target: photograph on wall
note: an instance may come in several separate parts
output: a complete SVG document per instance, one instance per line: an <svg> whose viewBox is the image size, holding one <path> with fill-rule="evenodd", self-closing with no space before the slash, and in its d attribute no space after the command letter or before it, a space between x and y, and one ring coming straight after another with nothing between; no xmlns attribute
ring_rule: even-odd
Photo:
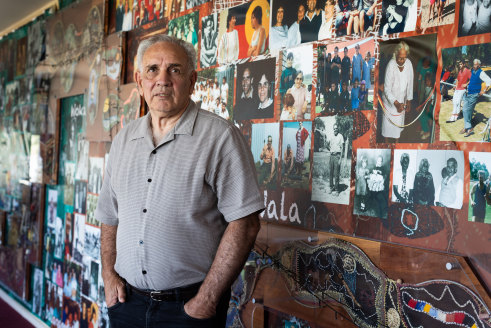
<svg viewBox="0 0 491 328"><path fill-rule="evenodd" d="M5 93L6 99L4 107L4 117L7 117L13 114L13 109L18 103L18 101L20 97L20 89L19 80L17 80L10 82L6 83L5 88Z"/></svg>
<svg viewBox="0 0 491 328"><path fill-rule="evenodd" d="M430 27L446 25L455 23L456 0L448 0L444 1L438 0L421 0L421 15L420 13L421 20L420 25L422 29L428 28Z"/></svg>
<svg viewBox="0 0 491 328"><path fill-rule="evenodd" d="M57 213L58 195L58 191L55 189L50 189L52 188L48 189L47 198L46 223L47 222L47 227L54 228L55 226L56 219Z"/></svg>
<svg viewBox="0 0 491 328"><path fill-rule="evenodd" d="M491 153L487 152L469 152L470 179L469 192L469 198L468 221L491 224L491 174L490 176L491 168Z"/></svg>
<svg viewBox="0 0 491 328"><path fill-rule="evenodd" d="M423 159L427 159L429 167L428 171L431 175L434 185L435 192L434 197L435 206L447 207L461 210L463 202L463 182L465 165L464 164L464 155L462 151L450 150L418 150L418 163L422 163Z"/></svg>
<svg viewBox="0 0 491 328"><path fill-rule="evenodd" d="M31 183L31 191L30 202L28 206L28 210L24 214L24 246L26 249L27 257L27 261L32 264L38 266L42 266L42 248L44 228L44 213L45 191L45 185L37 183ZM0 236L1 234L1 226L0 228Z"/></svg>
<svg viewBox="0 0 491 328"><path fill-rule="evenodd" d="M87 181L77 180L75 182L75 195L74 206L74 212L76 212L82 214L86 214L86 210L87 188Z"/></svg>
<svg viewBox="0 0 491 328"><path fill-rule="evenodd" d="M426 205L431 206L435 205L436 187L435 182L440 169L441 164L436 163L434 159L434 155L431 154L436 151L425 151L419 150L417 156L416 162L414 166L417 170L414 177L411 181L413 184L409 199L406 203L411 203L419 205ZM401 167L403 164L404 159L404 166L406 166L406 159L401 158ZM437 151L436 154L443 155L441 151ZM403 153L410 154L406 151L402 151ZM397 157L394 155L394 162ZM410 163L414 158L409 159ZM409 164L408 168L406 172L409 172ZM393 185L395 182L395 175L394 177Z"/></svg>
<svg viewBox="0 0 491 328"><path fill-rule="evenodd" d="M491 92L489 88L491 84L491 72L488 68L491 64L491 43L485 43L442 49L442 76L440 82L440 88L441 98L439 119L440 127L440 140L445 141L490 142L488 119L491 115Z"/></svg>
<svg viewBox="0 0 491 328"><path fill-rule="evenodd" d="M279 90L281 102L281 112L280 119L285 120L298 120L311 118L311 101L312 89L313 51L311 45L306 45L282 51L282 59L280 83ZM291 105L292 97L294 101ZM287 96L289 94L292 96Z"/></svg>
<svg viewBox="0 0 491 328"><path fill-rule="evenodd" d="M133 17L133 28L144 27L150 23L154 22L164 17L164 11L163 0L150 1L146 0L135 0L133 3L133 11L132 9Z"/></svg>
<svg viewBox="0 0 491 328"><path fill-rule="evenodd" d="M413 31L415 30L418 13L418 0L382 0L382 18L381 18L379 34L384 35Z"/></svg>
<svg viewBox="0 0 491 328"><path fill-rule="evenodd" d="M63 188L64 202L65 205L73 206L74 197L74 193L75 171L75 163L73 162L65 162L64 171L64 184Z"/></svg>
<svg viewBox="0 0 491 328"><path fill-rule="evenodd" d="M262 124L252 124L251 148L256 168L259 184L261 188L270 189L276 189L277 181L278 164L279 138L279 123L266 123Z"/></svg>
<svg viewBox="0 0 491 328"><path fill-rule="evenodd" d="M395 149L394 154L392 182L392 188L391 193L392 195L391 202L408 203L413 203L413 196L419 196L413 193L415 178L416 180L417 164L417 159L418 151L413 149Z"/></svg>
<svg viewBox="0 0 491 328"><path fill-rule="evenodd" d="M42 313L43 291L43 284L44 286L43 277L43 272L42 270L38 268L34 268L33 276L32 289L32 312L34 312L37 316L41 317Z"/></svg>
<svg viewBox="0 0 491 328"><path fill-rule="evenodd" d="M69 261L64 264L63 278L64 282L63 289L64 296L69 298L74 301L80 302L80 290L81 286L80 285L82 280L81 273L82 269L80 265L74 262Z"/></svg>
<svg viewBox="0 0 491 328"><path fill-rule="evenodd" d="M62 322L59 323L58 327L62 326L73 327L80 327L80 306L78 302L66 296L63 297L62 312Z"/></svg>
<svg viewBox="0 0 491 328"><path fill-rule="evenodd" d="M52 264L51 277L51 281L57 285L58 287L63 288L63 273L62 269L63 265L63 260L57 259L53 259ZM61 293L63 293L63 290L61 290ZM60 293L60 291L57 292Z"/></svg>
<svg viewBox="0 0 491 328"><path fill-rule="evenodd" d="M63 219L59 217L56 217L56 222L54 232L55 233L54 238L54 247L53 254L56 259L63 259L64 234L64 228Z"/></svg>
<svg viewBox="0 0 491 328"><path fill-rule="evenodd" d="M65 260L70 261L72 258L73 235L73 231L74 217L73 213L66 212L65 215L65 227L64 256Z"/></svg>
<svg viewBox="0 0 491 328"><path fill-rule="evenodd" d="M230 65L228 66L222 66L215 68L202 70L198 72L198 76L191 99L196 103L198 107L216 114L227 120L232 118L234 89L234 80L235 66Z"/></svg>
<svg viewBox="0 0 491 328"><path fill-rule="evenodd" d="M380 15L379 8L380 0L351 1L343 0L338 0L335 7L336 11L335 22L334 27L335 25L336 36L352 35L365 37L378 32L380 24ZM325 11L329 12L327 8L327 2Z"/></svg>
<svg viewBox="0 0 491 328"><path fill-rule="evenodd" d="M25 73L27 61L27 36L17 40L16 63L16 77L24 75Z"/></svg>
<svg viewBox="0 0 491 328"><path fill-rule="evenodd" d="M99 194L102 187L103 172L104 164L104 157L89 157L89 173L88 188L88 192Z"/></svg>
<svg viewBox="0 0 491 328"><path fill-rule="evenodd" d="M97 301L98 297L98 287L99 271L99 267L100 267L98 262L92 260L90 263L90 279L89 286L90 284L89 296L93 301Z"/></svg>
<svg viewBox="0 0 491 328"><path fill-rule="evenodd" d="M81 264L82 270L82 275L81 273L82 278L81 289L81 294L84 296L88 297L90 292L90 275L91 263L92 259L87 255L83 255Z"/></svg>
<svg viewBox="0 0 491 328"><path fill-rule="evenodd" d="M49 321L51 321L51 318L55 316L55 312L59 314L58 309L55 309L57 305L57 290L56 292L57 287L56 285L51 282L52 281L47 280L43 286L44 286L44 308L43 315L42 319ZM60 309L61 311L61 307L60 305Z"/></svg>
<svg viewBox="0 0 491 328"><path fill-rule="evenodd" d="M313 162L312 185L312 201L349 205L350 184L351 178L351 164L352 144L353 116L337 116L319 117L314 120L314 143Z"/></svg>
<svg viewBox="0 0 491 328"><path fill-rule="evenodd" d="M84 254L85 254L97 260L99 259L100 251L100 228L87 224L86 223L84 231L85 229Z"/></svg>
<svg viewBox="0 0 491 328"><path fill-rule="evenodd" d="M98 325L99 313L99 308L97 304L89 299L84 297L82 297L81 306L81 312L80 327L99 327Z"/></svg>
<svg viewBox="0 0 491 328"><path fill-rule="evenodd" d="M231 8L225 9L220 12L219 21L218 39L217 60L220 65L229 64L241 59L260 55L268 52L268 48L270 12L270 7L269 0L253 0L252 2Z"/></svg>
<svg viewBox="0 0 491 328"><path fill-rule="evenodd" d="M316 113L323 115L327 115L335 113L345 113L350 111L369 110L373 109L374 89L374 80L373 76L374 72L375 60L372 56L375 52L375 42L373 38L368 38L364 39L351 41L329 45L321 45L317 48L318 54L316 98Z"/></svg>
<svg viewBox="0 0 491 328"><path fill-rule="evenodd" d="M276 58L266 59L237 65L237 81L236 100L233 114L236 121L255 119L274 118L274 100L275 78Z"/></svg>
<svg viewBox="0 0 491 328"><path fill-rule="evenodd" d="M359 148L357 151L356 174L354 206L353 214L358 215L374 217L385 219L387 218L389 188L391 149L363 149Z"/></svg>
<svg viewBox="0 0 491 328"><path fill-rule="evenodd" d="M487 0L461 0L460 3L458 30L458 37L487 33L491 32L491 1Z"/></svg>
<svg viewBox="0 0 491 328"><path fill-rule="evenodd" d="M89 141L85 140L80 134L77 139L77 159L75 175L75 180L83 180L88 181L88 170L89 154L88 156L89 148Z"/></svg>
<svg viewBox="0 0 491 328"><path fill-rule="evenodd" d="M283 125L282 154L281 163L281 186L287 188L292 188L309 190L310 162L310 153L312 138L312 122L309 121L301 122L284 122Z"/></svg>
<svg viewBox="0 0 491 328"><path fill-rule="evenodd" d="M113 2L115 6L115 32L124 31L130 31L133 27L133 5L134 1L128 0L117 0ZM158 4L161 1L157 1Z"/></svg>
<svg viewBox="0 0 491 328"><path fill-rule="evenodd" d="M437 67L436 46L436 33L427 35L411 37L380 42L379 75L378 88L377 143L431 143L434 139L434 108L436 96L435 83Z"/></svg>
<svg viewBox="0 0 491 328"><path fill-rule="evenodd" d="M92 193L88 193L87 195L86 212L86 223L95 226L99 226L101 225L99 221L95 219L95 211L97 204L98 199L98 195Z"/></svg>
<svg viewBox="0 0 491 328"><path fill-rule="evenodd" d="M73 240L73 244L72 248L74 261L81 263L84 252L85 230L85 215L74 213Z"/></svg>
<svg viewBox="0 0 491 328"><path fill-rule="evenodd" d="M170 21L168 25L168 34L174 37L188 42L192 44L197 52L198 50L198 42L199 20L199 11L195 11L195 12L176 18Z"/></svg>
<svg viewBox="0 0 491 328"><path fill-rule="evenodd" d="M217 64L217 57L218 35L218 14L216 13L202 18L201 46L200 49L200 68L206 68Z"/></svg>
<svg viewBox="0 0 491 328"><path fill-rule="evenodd" d="M186 10L188 10L204 4L211 1L212 0L186 0Z"/></svg>

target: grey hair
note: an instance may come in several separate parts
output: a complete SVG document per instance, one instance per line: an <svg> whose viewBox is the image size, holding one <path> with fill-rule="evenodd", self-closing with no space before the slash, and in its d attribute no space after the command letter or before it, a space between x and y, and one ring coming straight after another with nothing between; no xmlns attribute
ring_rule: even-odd
<svg viewBox="0 0 491 328"><path fill-rule="evenodd" d="M474 64L478 63L476 64L481 65L481 61L478 59L474 59L473 62Z"/></svg>
<svg viewBox="0 0 491 328"><path fill-rule="evenodd" d="M164 34L157 34L141 41L138 47L137 56L137 70L141 70L143 63L143 57L148 48L155 44L159 43L164 42L170 43L183 49L186 55L189 69L192 71L196 69L196 52L192 44L183 40Z"/></svg>
<svg viewBox="0 0 491 328"><path fill-rule="evenodd" d="M398 43L393 54L393 59L397 59L396 58L400 50L404 49L405 50L407 55L409 55L410 51L409 45L406 42L402 41Z"/></svg>

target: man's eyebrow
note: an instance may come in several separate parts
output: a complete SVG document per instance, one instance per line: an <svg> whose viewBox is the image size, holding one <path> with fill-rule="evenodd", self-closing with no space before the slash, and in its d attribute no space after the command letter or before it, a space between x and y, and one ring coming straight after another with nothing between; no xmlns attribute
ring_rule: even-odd
<svg viewBox="0 0 491 328"><path fill-rule="evenodd" d="M178 63L173 63L169 64L168 68L183 67L183 65Z"/></svg>

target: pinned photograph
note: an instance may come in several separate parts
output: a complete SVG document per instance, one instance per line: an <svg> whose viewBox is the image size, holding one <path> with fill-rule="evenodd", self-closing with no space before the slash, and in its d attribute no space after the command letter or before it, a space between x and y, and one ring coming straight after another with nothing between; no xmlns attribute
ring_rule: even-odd
<svg viewBox="0 0 491 328"><path fill-rule="evenodd" d="M491 0L460 0L459 22L458 35L460 37L464 36L482 34L491 32Z"/></svg>
<svg viewBox="0 0 491 328"><path fill-rule="evenodd" d="M56 189L48 189L47 205L46 216L46 220L48 227L53 228L55 227L56 218L57 214L58 192Z"/></svg>
<svg viewBox="0 0 491 328"><path fill-rule="evenodd" d="M135 0L133 3L133 28L146 25L150 23L158 20L164 17L164 11L163 0L152 1L142 0Z"/></svg>
<svg viewBox="0 0 491 328"><path fill-rule="evenodd" d="M228 66L222 66L215 68L202 70L198 72L198 78L191 98L200 108L214 113L227 120L231 119L233 107L234 81L235 66L230 65Z"/></svg>
<svg viewBox="0 0 491 328"><path fill-rule="evenodd" d="M378 5L380 0L349 1L347 0L337 0L336 3L335 30L337 36L350 35L359 35L363 37L378 31L380 22ZM328 12L327 5L328 0L326 2L326 7L325 11Z"/></svg>
<svg viewBox="0 0 491 328"><path fill-rule="evenodd" d="M313 68L313 50L311 45L306 45L286 50L282 52L282 60L279 91L282 106L280 120L294 120L311 119L312 74ZM291 103L293 97L293 105Z"/></svg>
<svg viewBox="0 0 491 328"><path fill-rule="evenodd" d="M85 227L84 253L94 259L98 260L100 256L100 228L96 227L86 224Z"/></svg>
<svg viewBox="0 0 491 328"><path fill-rule="evenodd" d="M200 68L206 68L217 64L217 57L218 35L218 14L216 13L202 18L202 32L201 37L200 60Z"/></svg>
<svg viewBox="0 0 491 328"><path fill-rule="evenodd" d="M63 187L64 203L66 205L73 206L74 198L74 190L75 168L75 163L71 162L65 162L64 169L64 183Z"/></svg>
<svg viewBox="0 0 491 328"><path fill-rule="evenodd" d="M269 58L267 59L237 65L237 81L236 100L234 110L234 120L238 121L242 120L274 118L274 100L275 78L276 58Z"/></svg>
<svg viewBox="0 0 491 328"><path fill-rule="evenodd" d="M382 16L380 24L380 29L379 31L380 35L385 35L405 32L414 31L416 27L417 16L418 0L382 0Z"/></svg>
<svg viewBox="0 0 491 328"><path fill-rule="evenodd" d="M283 150L281 164L281 186L286 188L309 189L310 163L310 153L312 138L312 122L308 121L304 122L300 121L301 122L283 122L283 135L282 146Z"/></svg>
<svg viewBox="0 0 491 328"><path fill-rule="evenodd" d="M32 312L34 312L37 316L41 317L42 313L43 290L43 284L44 286L43 277L43 271L40 269L35 267L34 270L33 276L32 295Z"/></svg>
<svg viewBox="0 0 491 328"><path fill-rule="evenodd" d="M54 257L58 259L63 259L63 257L64 231L63 221L61 217L56 217L55 231L54 252Z"/></svg>
<svg viewBox="0 0 491 328"><path fill-rule="evenodd" d="M92 193L99 194L102 187L103 172L104 162L104 157L89 157L89 173L88 188L88 192Z"/></svg>
<svg viewBox="0 0 491 328"><path fill-rule="evenodd" d="M99 227L101 225L99 221L95 219L95 212L97 204L98 199L98 195L90 193L87 194L86 213L86 223L94 226L98 226Z"/></svg>
<svg viewBox="0 0 491 328"><path fill-rule="evenodd" d="M90 284L89 296L92 300L97 301L98 297L98 289L99 269L99 263L95 261L91 261L90 266L91 267L90 272L90 281L89 286Z"/></svg>
<svg viewBox="0 0 491 328"><path fill-rule="evenodd" d="M380 43L379 74L378 88L377 143L431 143L434 139L434 110L436 95L435 84L437 67L436 46L436 34L384 41Z"/></svg>
<svg viewBox="0 0 491 328"><path fill-rule="evenodd" d="M123 31L130 31L133 27L133 1L129 0L118 0L113 2L116 7L116 32ZM161 1L159 0L156 2L158 3Z"/></svg>
<svg viewBox="0 0 491 328"><path fill-rule="evenodd" d="M268 48L270 12L269 0L253 0L252 2L222 10L219 17L217 60L220 65L229 64L244 58L261 55L268 52Z"/></svg>
<svg viewBox="0 0 491 328"><path fill-rule="evenodd" d="M319 117L314 120L314 144L313 163L312 186L312 201L341 204L349 204L351 172L352 139L353 121L351 116L337 116Z"/></svg>
<svg viewBox="0 0 491 328"><path fill-rule="evenodd" d="M417 166L417 160L418 150L403 149L395 149L394 152L393 177L392 182L392 202L408 203L412 203L414 196L418 197L419 195L413 195L414 183L416 178Z"/></svg>
<svg viewBox="0 0 491 328"><path fill-rule="evenodd" d="M73 248L72 246L73 254L73 259L78 262L81 263L84 252L85 230L85 215L75 213L74 216Z"/></svg>
<svg viewBox="0 0 491 328"><path fill-rule="evenodd" d="M74 262L67 262L64 266L64 279L63 292L64 296L73 300L74 301L79 302L80 300L81 279L81 275L82 269L80 265Z"/></svg>
<svg viewBox="0 0 491 328"><path fill-rule="evenodd" d="M334 113L345 113L351 111L369 110L373 109L374 89L374 81L373 76L374 72L375 60L372 56L375 52L375 42L373 38L367 38L367 39L351 41L329 45L320 45L317 50L318 54L316 98L316 113L323 115L330 115ZM340 52L344 53L341 59Z"/></svg>
<svg viewBox="0 0 491 328"><path fill-rule="evenodd" d="M276 189L278 166L279 134L279 123L265 123L263 124L253 124L252 126L251 149L255 164L258 177L258 181L261 188L270 189Z"/></svg>
<svg viewBox="0 0 491 328"><path fill-rule="evenodd" d="M186 10L188 10L201 5L205 3L212 1L210 0L186 0Z"/></svg>
<svg viewBox="0 0 491 328"><path fill-rule="evenodd" d="M442 76L440 82L441 101L439 118L440 128L440 140L445 141L490 142L490 125L489 118L491 114L491 72L490 68L491 60L487 54L491 53L491 43L485 43L452 48L442 49Z"/></svg>
<svg viewBox="0 0 491 328"><path fill-rule="evenodd" d="M81 309L81 314L80 327L98 327L99 313L99 306L94 302L87 298L83 297L82 296Z"/></svg>
<svg viewBox="0 0 491 328"><path fill-rule="evenodd" d="M87 183L86 181L76 180L75 183L75 193L74 208L74 212L76 212L82 214L86 214L86 210L87 188Z"/></svg>
<svg viewBox="0 0 491 328"><path fill-rule="evenodd" d="M199 11L196 11L187 15L181 16L170 21L168 25L168 34L174 37L188 42L192 44L197 52L198 48L198 42L199 20Z"/></svg>
<svg viewBox="0 0 491 328"><path fill-rule="evenodd" d="M356 182L353 214L380 218L387 219L389 186L390 169L391 149L357 149Z"/></svg>
<svg viewBox="0 0 491 328"><path fill-rule="evenodd" d="M68 297L64 296L63 298L62 315L62 321L58 323L57 321L50 323L53 325L59 327L63 326L72 327L80 327L80 306L78 302Z"/></svg>
<svg viewBox="0 0 491 328"><path fill-rule="evenodd" d="M490 173L491 167L491 153L487 152L469 152L470 179L468 221L491 224L491 177Z"/></svg>
<svg viewBox="0 0 491 328"><path fill-rule="evenodd" d="M435 26L440 26L450 24L454 24L455 19L456 1L454 0L421 0L421 28L423 29Z"/></svg>
<svg viewBox="0 0 491 328"><path fill-rule="evenodd" d="M75 175L75 179L79 180L83 180L88 181L89 157L88 153L89 151L89 141L85 140L79 135L78 137L77 148L78 151L77 156L77 161Z"/></svg>

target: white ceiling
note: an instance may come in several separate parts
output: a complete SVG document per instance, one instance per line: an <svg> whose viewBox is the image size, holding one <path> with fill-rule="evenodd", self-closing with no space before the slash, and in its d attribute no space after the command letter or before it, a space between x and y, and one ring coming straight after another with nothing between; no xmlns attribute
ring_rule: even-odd
<svg viewBox="0 0 491 328"><path fill-rule="evenodd" d="M0 36L10 33L12 30L24 25L44 12L44 10L58 3L58 0L0 0Z"/></svg>

